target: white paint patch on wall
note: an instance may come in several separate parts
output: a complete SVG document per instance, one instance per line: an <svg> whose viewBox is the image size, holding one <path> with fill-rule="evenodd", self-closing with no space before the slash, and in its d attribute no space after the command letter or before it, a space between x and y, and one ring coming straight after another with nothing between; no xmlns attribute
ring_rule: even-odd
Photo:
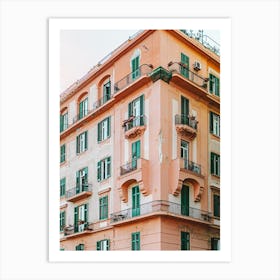
<svg viewBox="0 0 280 280"><path fill-rule="evenodd" d="M145 100L145 107L146 123L146 129L144 133L144 158L148 160L149 160L149 100L147 100L149 99Z"/></svg>
<svg viewBox="0 0 280 280"><path fill-rule="evenodd" d="M91 86L89 90L89 100L90 108L92 108L90 107L94 105L93 104L97 101L98 97L98 93L96 84L95 84Z"/></svg>
<svg viewBox="0 0 280 280"><path fill-rule="evenodd" d="M76 101L74 100L70 102L69 105L68 114L69 114L68 118L69 116L69 124L72 124L73 118L76 116L77 112Z"/></svg>
<svg viewBox="0 0 280 280"><path fill-rule="evenodd" d="M172 99L172 159L176 159L177 157L177 134L175 124L175 115L178 114L178 101L174 99Z"/></svg>

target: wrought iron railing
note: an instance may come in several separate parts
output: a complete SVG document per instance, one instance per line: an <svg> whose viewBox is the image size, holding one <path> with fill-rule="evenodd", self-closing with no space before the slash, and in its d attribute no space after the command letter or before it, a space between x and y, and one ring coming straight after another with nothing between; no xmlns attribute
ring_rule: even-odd
<svg viewBox="0 0 280 280"><path fill-rule="evenodd" d="M197 130L197 124L198 122L195 117L186 115L175 115L175 124L183 125L187 125L191 127L196 130Z"/></svg>
<svg viewBox="0 0 280 280"><path fill-rule="evenodd" d="M181 158L181 168L191 171L200 175L201 175L201 165L198 164L192 161L186 160L188 159Z"/></svg>
<svg viewBox="0 0 280 280"><path fill-rule="evenodd" d="M66 197L66 199L68 199L74 196L83 192L91 192L92 190L92 184L86 183L88 184L85 184L79 185L69 190L67 190L65 195Z"/></svg>
<svg viewBox="0 0 280 280"><path fill-rule="evenodd" d="M146 124L146 116L144 115L140 115L142 116L138 116L134 117L134 116L131 117L127 120L123 122L123 126L125 130L126 131L127 131L133 128L134 127L141 126L145 126Z"/></svg>
<svg viewBox="0 0 280 280"><path fill-rule="evenodd" d="M141 77L150 74L153 68L152 65L144 64L134 71L130 73L120 80L114 84L114 93L116 93L121 90L123 89Z"/></svg>
<svg viewBox="0 0 280 280"><path fill-rule="evenodd" d="M112 96L110 93L109 95L105 95L94 103L93 106L93 110L95 111L100 107L109 101L112 97Z"/></svg>
<svg viewBox="0 0 280 280"><path fill-rule="evenodd" d="M192 71L184 64L180 62L170 62L168 65L168 69L173 73L175 72L179 74L185 78L191 81L199 86L204 88L207 89L208 79L209 78L204 78Z"/></svg>
<svg viewBox="0 0 280 280"><path fill-rule="evenodd" d="M127 164L121 166L120 169L120 175L123 175L131 172L137 169L137 158L136 158L131 161L132 162L126 163Z"/></svg>
<svg viewBox="0 0 280 280"><path fill-rule="evenodd" d="M162 200L157 200L143 204L138 207L132 208L128 208L128 209L113 213L110 215L111 223L114 223L122 221L128 220L135 217L153 213L158 212L168 213L177 215L182 216L187 216L197 220L206 221L210 222L211 218L211 214L207 211L202 210L195 208L189 207L176 203L168 201Z"/></svg>

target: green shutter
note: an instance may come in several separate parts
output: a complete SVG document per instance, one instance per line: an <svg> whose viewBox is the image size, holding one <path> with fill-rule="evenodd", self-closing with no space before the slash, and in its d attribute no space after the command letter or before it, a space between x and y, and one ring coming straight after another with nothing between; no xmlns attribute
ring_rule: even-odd
<svg viewBox="0 0 280 280"><path fill-rule="evenodd" d="M133 143L132 144L132 159L136 158L140 158L141 156L141 150L140 143L141 143L139 139L138 141L137 141Z"/></svg>
<svg viewBox="0 0 280 280"><path fill-rule="evenodd" d="M77 232L78 230L78 207L75 207L74 210L74 231Z"/></svg>
<svg viewBox="0 0 280 280"><path fill-rule="evenodd" d="M215 167L213 166L215 165L214 161L214 157L215 157L214 153L211 153L210 166L211 175L212 174L214 174Z"/></svg>
<svg viewBox="0 0 280 280"><path fill-rule="evenodd" d="M189 187L184 185L182 186L181 195L181 214L187 216L189 216Z"/></svg>
<svg viewBox="0 0 280 280"><path fill-rule="evenodd" d="M88 131L86 131L84 132L85 136L85 150L87 150L88 146Z"/></svg>
<svg viewBox="0 0 280 280"><path fill-rule="evenodd" d="M97 241L96 246L97 250L101 250L101 242L99 241Z"/></svg>
<svg viewBox="0 0 280 280"><path fill-rule="evenodd" d="M98 137L98 142L100 142L102 140L101 136L102 138L101 127L101 123L102 122L98 123L98 133L97 131Z"/></svg>
<svg viewBox="0 0 280 280"><path fill-rule="evenodd" d="M79 118L80 120L83 116L83 109L84 105L83 107L83 101L79 103Z"/></svg>
<svg viewBox="0 0 280 280"><path fill-rule="evenodd" d="M131 117L133 115L132 108L132 103L131 101L128 105L128 117Z"/></svg>
<svg viewBox="0 0 280 280"><path fill-rule="evenodd" d="M214 212L214 216L216 217L220 217L220 196L218 195L214 195L214 210L213 208Z"/></svg>
<svg viewBox="0 0 280 280"><path fill-rule="evenodd" d="M107 119L107 125L108 137L112 136L111 135L111 118L110 115Z"/></svg>
<svg viewBox="0 0 280 280"><path fill-rule="evenodd" d="M209 92L212 93L213 93L213 85L214 81L213 83L214 76L211 74L209 74L209 84L210 82L209 88Z"/></svg>
<svg viewBox="0 0 280 280"><path fill-rule="evenodd" d="M181 116L182 114L181 120L182 124L187 124L188 126L189 122L189 117L188 119L189 113L189 100L186 98L182 96L181 97Z"/></svg>
<svg viewBox="0 0 280 280"><path fill-rule="evenodd" d="M220 82L219 78L216 77L216 81L215 86L216 86L215 93L217 96L220 96Z"/></svg>
<svg viewBox="0 0 280 280"><path fill-rule="evenodd" d="M136 186L132 188L132 214L133 218L135 216L139 216L140 214L140 197L139 186Z"/></svg>
<svg viewBox="0 0 280 280"><path fill-rule="evenodd" d="M97 180L100 181L101 179L101 162L100 160L97 164Z"/></svg>
<svg viewBox="0 0 280 280"><path fill-rule="evenodd" d="M76 154L79 154L80 150L79 149L79 136L77 136L76 139Z"/></svg>
<svg viewBox="0 0 280 280"><path fill-rule="evenodd" d="M60 196L64 196L65 194L65 190L66 178L62 178L60 181Z"/></svg>
<svg viewBox="0 0 280 280"><path fill-rule="evenodd" d="M183 65L183 67L181 69L181 73L184 77L189 78L189 57L182 53L181 54L181 62Z"/></svg>
<svg viewBox="0 0 280 280"><path fill-rule="evenodd" d="M131 243L132 250L140 250L140 232L134 232L136 233L132 233L131 237L132 245Z"/></svg>
<svg viewBox="0 0 280 280"><path fill-rule="evenodd" d="M190 250L190 234L187 232L181 232L181 250Z"/></svg>
<svg viewBox="0 0 280 280"><path fill-rule="evenodd" d="M106 178L107 178L111 176L111 157L108 157L106 161L107 167L107 174Z"/></svg>
<svg viewBox="0 0 280 280"><path fill-rule="evenodd" d="M80 193L81 189L80 191L80 171L77 171L76 174L76 194Z"/></svg>
<svg viewBox="0 0 280 280"><path fill-rule="evenodd" d="M140 98L140 116L143 116L144 112L144 95L141 95Z"/></svg>
<svg viewBox="0 0 280 280"><path fill-rule="evenodd" d="M213 112L210 112L210 133L213 133Z"/></svg>
<svg viewBox="0 0 280 280"><path fill-rule="evenodd" d="M63 130L63 117L64 116L60 115L60 132L64 131Z"/></svg>
<svg viewBox="0 0 280 280"><path fill-rule="evenodd" d="M84 207L84 213L85 221L87 224L88 220L88 204L85 204Z"/></svg>

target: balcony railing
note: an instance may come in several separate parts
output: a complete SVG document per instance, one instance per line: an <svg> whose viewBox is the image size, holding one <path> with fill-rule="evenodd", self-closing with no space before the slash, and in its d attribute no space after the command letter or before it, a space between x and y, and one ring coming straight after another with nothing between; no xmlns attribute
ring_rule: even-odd
<svg viewBox="0 0 280 280"><path fill-rule="evenodd" d="M187 66L180 62L170 62L168 65L168 69L173 73L177 73L199 86L204 88L207 89L208 78L204 78L200 76L196 73L190 70Z"/></svg>
<svg viewBox="0 0 280 280"><path fill-rule="evenodd" d="M120 80L114 84L114 93L116 93L119 91L123 89L138 79L143 76L146 76L151 73L152 69L153 69L152 65L144 64L134 71L130 73Z"/></svg>
<svg viewBox="0 0 280 280"><path fill-rule="evenodd" d="M77 221L79 222L74 225L69 225L64 228L64 235L67 236L77 233L82 233L88 231L92 231L91 227L89 222L81 221Z"/></svg>
<svg viewBox="0 0 280 280"><path fill-rule="evenodd" d="M75 124L77 122L85 117L90 113L93 111L91 110L84 110L83 112L79 112L79 114L75 116L72 120L72 124L71 125Z"/></svg>
<svg viewBox="0 0 280 280"><path fill-rule="evenodd" d="M183 158L181 158L181 165L180 167L187 170L191 171L200 175L201 175L201 165L198 164Z"/></svg>
<svg viewBox="0 0 280 280"><path fill-rule="evenodd" d="M205 211L195 208L189 207L185 207L180 204L172 202L161 200L156 200L151 202L143 204L136 208L130 208L114 213L110 215L111 223L114 223L131 219L138 216L141 216L158 212L169 214L173 214L184 217L189 217L198 220L210 222L211 218L211 214L209 212Z"/></svg>
<svg viewBox="0 0 280 280"><path fill-rule="evenodd" d="M178 125L187 125L191 127L196 130L197 130L197 124L198 122L195 117L186 115L175 115L175 124Z"/></svg>
<svg viewBox="0 0 280 280"><path fill-rule="evenodd" d="M142 116L137 116L135 117L133 116L123 122L123 126L125 130L125 132L135 127L144 126L146 125L146 116L144 115L140 115Z"/></svg>
<svg viewBox="0 0 280 280"><path fill-rule="evenodd" d="M74 197L78 196L80 194L82 195L84 193L91 193L92 191L92 184L86 183L88 184L84 184L80 186L77 186L67 191L66 192L65 196L67 200L71 200Z"/></svg>
<svg viewBox="0 0 280 280"><path fill-rule="evenodd" d="M106 95L101 98L94 103L93 106L93 110L95 111L100 107L109 101L112 97L111 93L110 95Z"/></svg>
<svg viewBox="0 0 280 280"><path fill-rule="evenodd" d="M121 166L120 169L120 174L121 176L131 172L137 169L137 158L134 159L130 162L126 164Z"/></svg>

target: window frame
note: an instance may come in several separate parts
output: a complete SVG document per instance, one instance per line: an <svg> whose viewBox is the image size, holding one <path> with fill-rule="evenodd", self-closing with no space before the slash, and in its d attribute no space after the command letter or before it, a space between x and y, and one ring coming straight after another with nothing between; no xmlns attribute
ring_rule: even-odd
<svg viewBox="0 0 280 280"><path fill-rule="evenodd" d="M99 198L99 220L104 220L108 219L108 205L109 207L108 203L109 199L108 200L108 195L106 195Z"/></svg>
<svg viewBox="0 0 280 280"><path fill-rule="evenodd" d="M60 115L60 132L62 132L68 128L68 112L64 112L66 113Z"/></svg>
<svg viewBox="0 0 280 280"><path fill-rule="evenodd" d="M110 240L108 239L102 239L104 240L100 240L96 242L96 250L105 251L109 251L110 249Z"/></svg>
<svg viewBox="0 0 280 280"><path fill-rule="evenodd" d="M66 177L62 178L60 180L60 197L61 197L65 196L66 192Z"/></svg>
<svg viewBox="0 0 280 280"><path fill-rule="evenodd" d="M214 193L213 196L213 216L216 218L220 218L220 195L216 193Z"/></svg>
<svg viewBox="0 0 280 280"><path fill-rule="evenodd" d="M111 156L110 156L98 161L97 166L97 181L99 182L108 179L110 176L111 178Z"/></svg>
<svg viewBox="0 0 280 280"><path fill-rule="evenodd" d="M209 93L210 93L218 97L220 97L220 78L215 75L211 73L209 73Z"/></svg>
<svg viewBox="0 0 280 280"><path fill-rule="evenodd" d="M78 251L83 251L84 249L84 244L78 244L77 246L76 244L75 250Z"/></svg>
<svg viewBox="0 0 280 280"><path fill-rule="evenodd" d="M220 137L220 115L217 114L213 112L210 112L210 133L218 137ZM216 117L216 120L217 124L215 127L214 123Z"/></svg>
<svg viewBox="0 0 280 280"><path fill-rule="evenodd" d="M78 118L79 120L85 117L88 113L88 97L87 97L83 99L79 102L79 111Z"/></svg>
<svg viewBox="0 0 280 280"><path fill-rule="evenodd" d="M181 250L190 250L190 234L189 232L181 231Z"/></svg>
<svg viewBox="0 0 280 280"><path fill-rule="evenodd" d="M98 143L99 143L111 137L111 116L109 116L100 122L98 124L97 139ZM106 131L106 136L105 134Z"/></svg>
<svg viewBox="0 0 280 280"><path fill-rule="evenodd" d="M66 211L64 210L65 211L61 211L60 214L60 232L63 232L64 228L66 224Z"/></svg>
<svg viewBox="0 0 280 280"><path fill-rule="evenodd" d="M132 251L137 250L141 250L141 241L140 232L135 232L131 233L131 249Z"/></svg>
<svg viewBox="0 0 280 280"><path fill-rule="evenodd" d="M64 144L60 146L60 163L64 163L66 160L66 144Z"/></svg>
<svg viewBox="0 0 280 280"><path fill-rule="evenodd" d="M88 148L88 131L85 131L81 133L76 137L76 153L77 155L82 153L86 151Z"/></svg>
<svg viewBox="0 0 280 280"><path fill-rule="evenodd" d="M219 177L220 177L220 155L219 155L215 153L211 152L210 161L210 171L211 175L213 175Z"/></svg>

